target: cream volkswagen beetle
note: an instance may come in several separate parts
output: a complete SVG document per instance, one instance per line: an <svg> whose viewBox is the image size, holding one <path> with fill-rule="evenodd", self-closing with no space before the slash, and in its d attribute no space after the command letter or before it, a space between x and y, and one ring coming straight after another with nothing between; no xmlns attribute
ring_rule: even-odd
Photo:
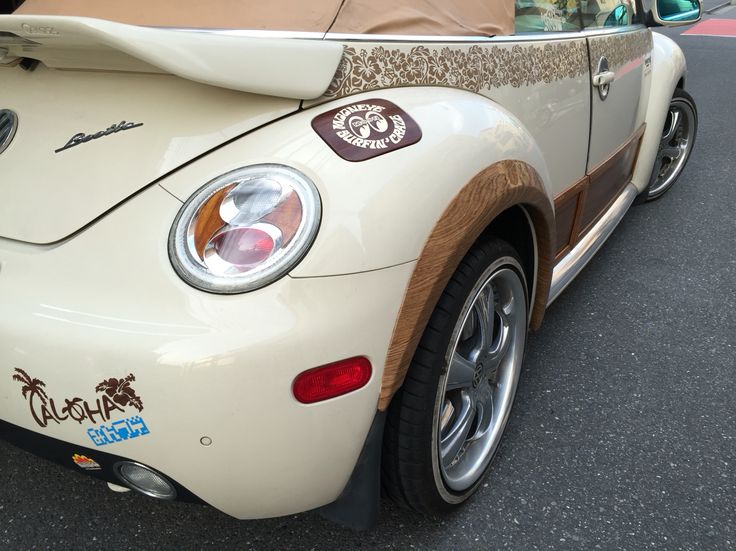
<svg viewBox="0 0 736 551"><path fill-rule="evenodd" d="M453 509L475 492L488 470L512 409L528 330L539 328L545 310L597 251L636 198L655 199L671 188L689 157L697 131L696 106L685 90L685 59L674 42L644 26L684 24L700 18L700 2L663 0L646 11L640 0L445 2L430 0L322 0L318 2L221 0L203 9L197 0L98 2L94 0L7 0L0 21L0 175L0 436L19 446L110 483L162 499L201 500L237 518L263 518L314 509L354 527L369 526L378 508L381 487L397 502L432 515Z"/></svg>

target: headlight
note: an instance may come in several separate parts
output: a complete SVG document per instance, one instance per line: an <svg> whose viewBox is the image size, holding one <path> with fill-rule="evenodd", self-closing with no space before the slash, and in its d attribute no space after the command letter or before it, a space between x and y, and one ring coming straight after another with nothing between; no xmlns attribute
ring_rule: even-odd
<svg viewBox="0 0 736 551"><path fill-rule="evenodd" d="M192 196L181 209L173 225L169 241L170 258L177 273L192 286L211 292L231 294L249 291L265 286L283 276L300 261L313 241L319 225L321 212L319 195L313 183L304 174L283 165L265 164L246 167L225 174L208 183Z"/></svg>

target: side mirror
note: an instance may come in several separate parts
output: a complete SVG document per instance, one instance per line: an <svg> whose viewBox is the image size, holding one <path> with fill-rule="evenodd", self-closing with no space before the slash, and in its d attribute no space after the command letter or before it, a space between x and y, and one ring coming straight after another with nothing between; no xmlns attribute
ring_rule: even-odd
<svg viewBox="0 0 736 551"><path fill-rule="evenodd" d="M699 21L702 15L702 0L654 0L651 11L647 20L655 26L675 26L688 25Z"/></svg>

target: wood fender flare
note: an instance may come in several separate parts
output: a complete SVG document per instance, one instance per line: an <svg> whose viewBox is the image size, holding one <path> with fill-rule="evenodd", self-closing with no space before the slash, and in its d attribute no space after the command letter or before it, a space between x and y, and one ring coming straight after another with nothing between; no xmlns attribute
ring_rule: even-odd
<svg viewBox="0 0 736 551"><path fill-rule="evenodd" d="M545 310L553 268L555 235L553 207L538 173L533 167L521 161L506 160L495 163L474 176L460 191L444 211L428 237L417 261L396 320L384 367L378 410L385 411L395 393L402 385L411 361L425 328L442 292L465 255L484 230L499 214L514 206L523 206L531 219L536 237L537 259L534 299L531 309L531 326L534 330L540 326Z"/></svg>

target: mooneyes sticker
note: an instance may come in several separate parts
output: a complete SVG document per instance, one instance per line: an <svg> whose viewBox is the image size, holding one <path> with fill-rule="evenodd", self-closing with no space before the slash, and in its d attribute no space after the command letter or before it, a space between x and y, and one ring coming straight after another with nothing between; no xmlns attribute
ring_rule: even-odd
<svg viewBox="0 0 736 551"><path fill-rule="evenodd" d="M74 454L72 458L73 462L78 466L84 470L89 471L94 471L101 470L101 465L94 460L83 455Z"/></svg>
<svg viewBox="0 0 736 551"><path fill-rule="evenodd" d="M96 385L94 390L99 394L91 401L77 397L57 401L47 395L45 382L31 376L21 369L16 368L12 379L22 384L21 393L28 403L31 416L40 427L45 428L50 423L60 424L71 420L81 424L86 421L94 425L85 432L96 446L101 446L147 435L150 431L140 415L134 415L125 419L112 421L114 415L124 414L132 409L140 413L143 409L143 402L132 386L136 376L130 374L123 378L108 378Z"/></svg>
<svg viewBox="0 0 736 551"><path fill-rule="evenodd" d="M346 160L354 162L363 161L418 143L422 136L421 130L413 119L396 105L386 100L378 99L371 99L350 104L321 114L312 121L312 126L315 131L337 155Z"/></svg>

